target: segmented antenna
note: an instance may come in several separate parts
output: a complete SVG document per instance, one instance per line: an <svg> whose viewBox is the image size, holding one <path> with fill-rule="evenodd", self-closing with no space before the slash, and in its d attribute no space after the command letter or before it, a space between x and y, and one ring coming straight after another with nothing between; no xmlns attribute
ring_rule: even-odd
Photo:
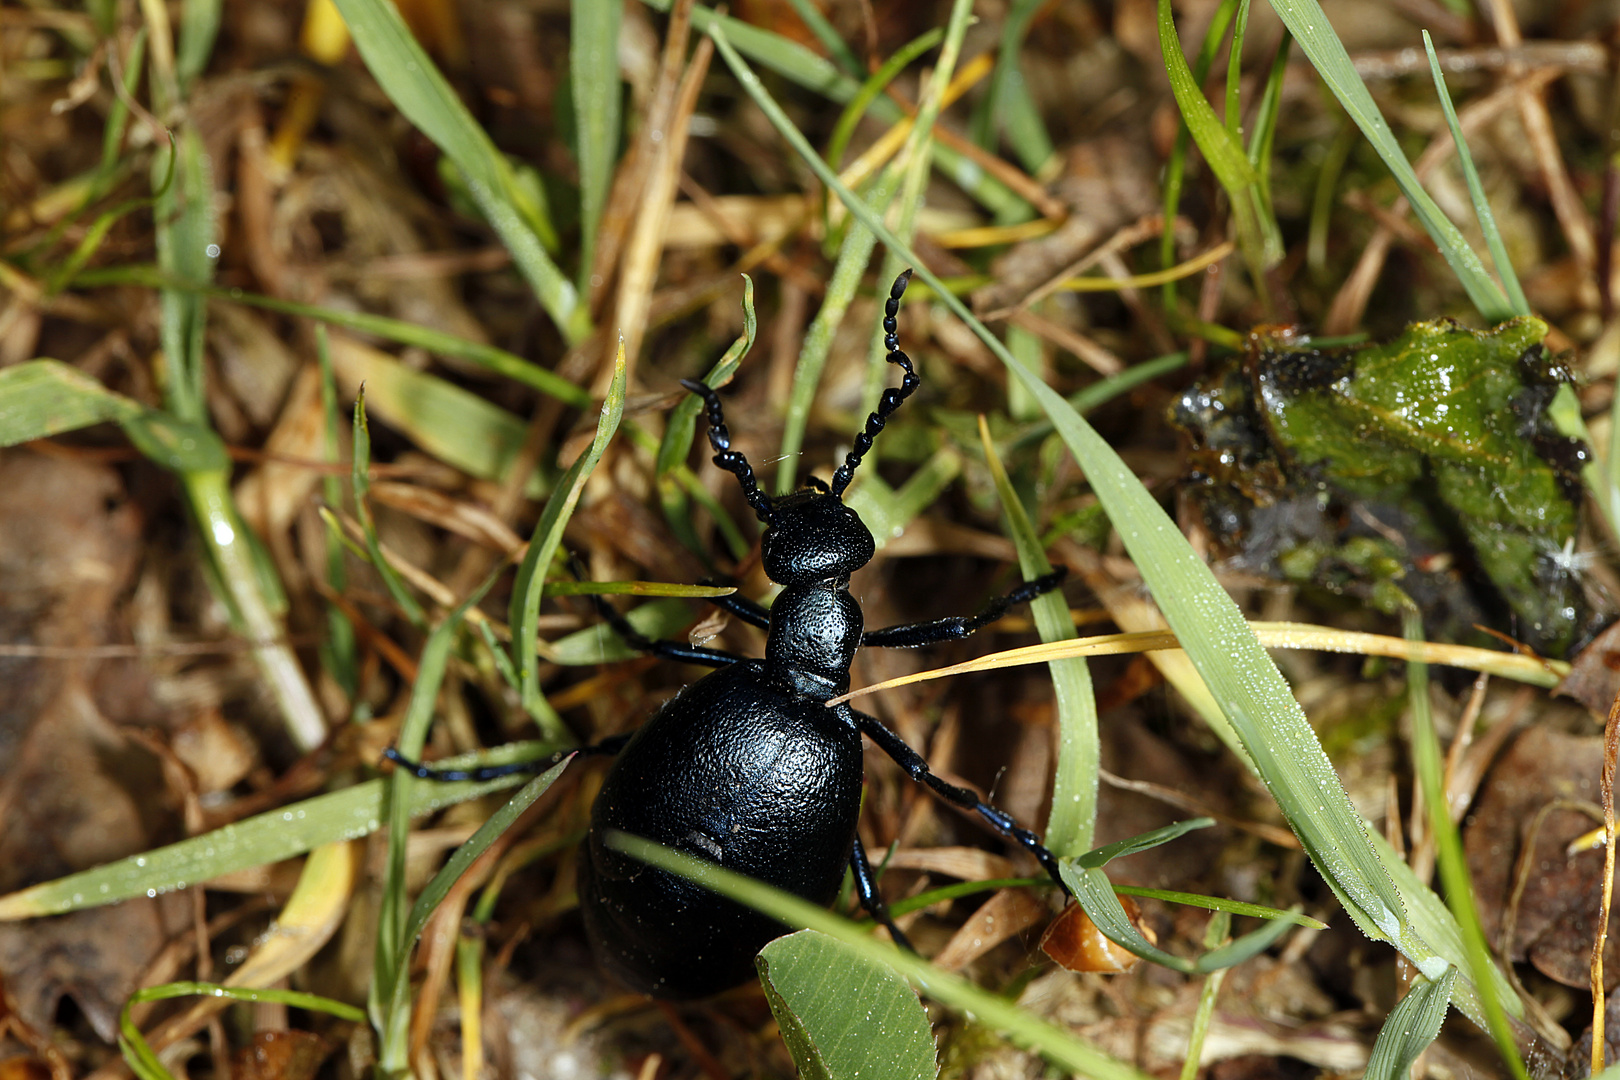
<svg viewBox="0 0 1620 1080"><path fill-rule="evenodd" d="M830 485L831 493L840 497L851 481L855 471L892 414L915 390L920 383L909 358L899 347L897 317L899 303L914 270L908 268L897 277L885 305L885 316L882 323L885 334L886 360L901 367L905 374L900 387L885 389L877 409L867 418L864 430L856 438L852 449L841 466L835 471Z"/></svg>
<svg viewBox="0 0 1620 1080"><path fill-rule="evenodd" d="M758 488L755 476L750 464L742 453L731 449L731 439L724 420L721 401L715 391L701 382L683 379L680 384L690 392L700 395L706 404L709 424L708 437L715 454L712 460L719 467L737 477L746 501L763 524L770 526L772 511L770 498Z"/></svg>

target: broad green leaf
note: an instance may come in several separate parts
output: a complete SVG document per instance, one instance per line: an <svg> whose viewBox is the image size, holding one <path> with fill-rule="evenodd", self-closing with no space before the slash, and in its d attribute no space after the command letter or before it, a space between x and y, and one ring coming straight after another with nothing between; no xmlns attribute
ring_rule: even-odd
<svg viewBox="0 0 1620 1080"><path fill-rule="evenodd" d="M810 929L773 940L761 951L756 961L768 1001L802 1078L821 1080L932 1080L937 1075L936 1050L928 1018L914 990L890 967L873 961L834 938Z"/></svg>
<svg viewBox="0 0 1620 1080"><path fill-rule="evenodd" d="M545 252L537 228L538 209L525 198L506 161L413 36L390 0L335 0L366 65L395 106L454 162L465 176L468 190L513 256L514 263L529 282L538 299L567 341L574 344L590 334L589 313L579 301L578 293Z"/></svg>
<svg viewBox="0 0 1620 1080"><path fill-rule="evenodd" d="M1037 1019L1001 996L986 991L960 976L939 970L918 957L872 937L867 929L799 898L701 860L616 831L603 838L610 846L771 916L791 927L814 929L840 940L860 956L898 971L931 998L953 1008L971 1013L978 1021L1005 1034L1013 1042L1042 1054L1057 1066L1093 1080L1147 1080L1144 1074L1110 1057L1068 1031Z"/></svg>
<svg viewBox="0 0 1620 1080"><path fill-rule="evenodd" d="M1387 1016L1365 1068L1364 1080L1408 1080L1411 1067L1419 1056L1437 1037L1447 1012L1452 991L1458 972L1452 967L1434 982L1424 978L1415 980L1407 993Z"/></svg>

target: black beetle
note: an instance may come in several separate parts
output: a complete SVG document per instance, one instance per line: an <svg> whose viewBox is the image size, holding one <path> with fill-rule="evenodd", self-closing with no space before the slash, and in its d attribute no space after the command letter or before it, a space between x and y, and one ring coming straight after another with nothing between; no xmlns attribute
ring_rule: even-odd
<svg viewBox="0 0 1620 1080"><path fill-rule="evenodd" d="M910 270L893 283L883 319L888 360L905 371L901 387L888 389L829 485L811 477L804 489L774 500L759 490L750 464L731 447L719 397L703 383L682 382L705 400L715 464L736 476L749 505L763 524L762 567L782 589L770 610L736 595L712 601L734 616L768 631L764 660L682 643L648 640L602 601L603 614L627 643L656 655L718 669L680 692L631 737L606 741L594 749L618 755L593 806L590 830L579 857L579 895L585 926L598 961L629 986L660 998L705 997L750 979L758 950L785 931L778 922L605 846L609 831L627 832L710 861L825 906L834 899L849 866L862 904L902 946L910 947L887 913L856 831L863 775L861 734L870 738L915 780L983 819L1032 853L1060 886L1057 863L1036 836L971 791L936 778L920 756L876 718L829 699L848 691L850 665L859 646L913 647L964 637L1062 582L1062 570L1025 583L976 614L864 632L862 612L848 590L849 578L875 554L874 537L841 496L875 437L919 382L908 356L898 348L896 315ZM523 765L450 772L406 762L390 750L389 755L426 779L482 779L517 771Z"/></svg>

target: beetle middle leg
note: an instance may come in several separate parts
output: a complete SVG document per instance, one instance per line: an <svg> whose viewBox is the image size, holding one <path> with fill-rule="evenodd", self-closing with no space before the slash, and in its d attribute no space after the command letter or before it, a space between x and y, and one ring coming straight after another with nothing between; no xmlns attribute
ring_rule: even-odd
<svg viewBox="0 0 1620 1080"><path fill-rule="evenodd" d="M876 717L850 709L859 729L900 766L912 780L925 785L941 797L959 807L975 812L1000 834L1016 842L1036 858L1049 877L1067 893L1068 889L1062 879L1057 860L1033 832L1019 825L1012 816L986 802L969 789L948 783L933 773L923 758L903 740Z"/></svg>
<svg viewBox="0 0 1620 1080"><path fill-rule="evenodd" d="M1030 601L1059 587L1067 576L1067 568L1060 568L1018 586L1003 596L992 599L975 615L950 617L931 621L899 625L866 632L862 638L862 646L893 647L916 647L964 638L1003 617L1012 606Z"/></svg>

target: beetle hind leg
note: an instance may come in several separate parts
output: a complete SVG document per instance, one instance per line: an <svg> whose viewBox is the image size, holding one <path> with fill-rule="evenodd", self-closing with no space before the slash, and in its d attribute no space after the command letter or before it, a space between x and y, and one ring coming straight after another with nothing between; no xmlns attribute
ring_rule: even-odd
<svg viewBox="0 0 1620 1080"><path fill-rule="evenodd" d="M947 782L933 773L920 755L877 718L852 709L859 729L900 766L913 781L923 784L943 799L961 808L976 813L1000 834L1014 841L1035 857L1047 874L1068 895L1069 889L1062 879L1057 859L1033 832L1022 826L1010 815L983 800L973 791Z"/></svg>
<svg viewBox="0 0 1620 1080"><path fill-rule="evenodd" d="M916 954L916 950L907 937L894 922L878 887L875 876L858 834L854 842L850 863L857 895L863 907L874 920L887 929L894 944L907 951Z"/></svg>

